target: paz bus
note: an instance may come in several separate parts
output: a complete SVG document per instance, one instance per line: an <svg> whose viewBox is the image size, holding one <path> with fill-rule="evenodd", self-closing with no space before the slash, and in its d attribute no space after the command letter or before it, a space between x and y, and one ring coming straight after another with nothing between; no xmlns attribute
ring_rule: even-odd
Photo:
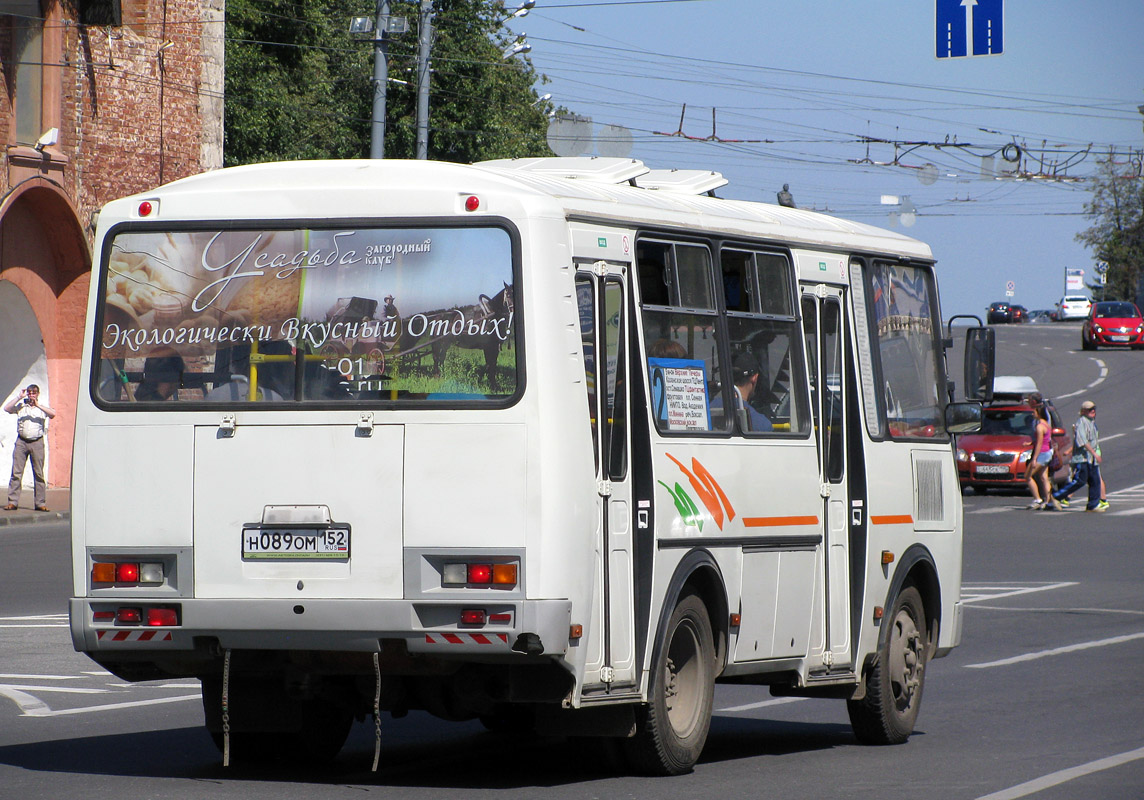
<svg viewBox="0 0 1144 800"><path fill-rule="evenodd" d="M604 738L641 774L687 773L704 750L717 682L763 685L773 694L844 699L858 740L903 743L917 720L928 662L957 645L961 635L962 510L950 435L980 423L980 403L952 401L932 251L908 237L812 212L717 197L723 176L706 171L652 170L630 158L539 158L463 164L389 160L279 163L220 169L110 203L100 212L74 444L71 629L74 647L128 682L183 677L201 680L205 724L227 762L335 757L355 720L381 724L412 709L495 727Z"/></svg>

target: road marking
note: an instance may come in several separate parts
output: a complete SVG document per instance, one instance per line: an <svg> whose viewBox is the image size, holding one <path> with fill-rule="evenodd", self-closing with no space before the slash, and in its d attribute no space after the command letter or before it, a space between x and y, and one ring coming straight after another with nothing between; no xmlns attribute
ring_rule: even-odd
<svg viewBox="0 0 1144 800"><path fill-rule="evenodd" d="M1074 767L1052 773L1001 791L979 797L977 800L1016 800L1093 773L1117 767L1130 762L1144 758L1144 747L1134 750L1104 758Z"/></svg>
<svg viewBox="0 0 1144 800"><path fill-rule="evenodd" d="M68 627L68 616L64 614L49 614L47 615L13 616L5 617L0 617L0 628L33 628Z"/></svg>
<svg viewBox="0 0 1144 800"><path fill-rule="evenodd" d="M1128 435L1124 433L1117 433L1112 435L1104 436L1100 437L1101 444L1105 443L1114 439L1122 437Z"/></svg>
<svg viewBox="0 0 1144 800"><path fill-rule="evenodd" d="M0 679L33 680L77 680L80 676L72 675L55 675L33 674L0 673Z"/></svg>
<svg viewBox="0 0 1144 800"><path fill-rule="evenodd" d="M1024 607L998 606L974 605L973 609L1025 613L1064 613L1075 614L1079 613L1086 614L1118 614L1144 616L1144 610L1094 608Z"/></svg>
<svg viewBox="0 0 1144 800"><path fill-rule="evenodd" d="M132 701L100 705L57 710L52 710L42 703L29 695L27 696L40 705L30 710L24 709L24 716L45 717L63 716L139 707L201 699L201 695L197 694L138 701Z"/></svg>
<svg viewBox="0 0 1144 800"><path fill-rule="evenodd" d="M28 690L34 690L38 691L81 694L94 694L107 693L109 689L95 688L69 687L42 685L28 685L0 684L0 692L5 689Z"/></svg>
<svg viewBox="0 0 1144 800"><path fill-rule="evenodd" d="M797 702L808 699L800 697L786 697L749 704L719 709L718 713L730 713L751 710L759 708L779 705Z"/></svg>
<svg viewBox="0 0 1144 800"><path fill-rule="evenodd" d="M963 585L962 604L968 604L982 600L991 600L1074 586L1078 582L1060 582L1051 584L1018 587L1006 585L997 586L986 584L971 584L973 594L965 594L967 586ZM991 593L998 590L1000 593Z"/></svg>
<svg viewBox="0 0 1144 800"><path fill-rule="evenodd" d="M1089 642L1082 643L1030 653L990 662L965 665L969 668L981 669L997 666L1005 666L1057 655L1093 648L1123 643L1139 639L1144 639L1144 632L1137 633Z"/></svg>
<svg viewBox="0 0 1144 800"><path fill-rule="evenodd" d="M1093 389L1106 379L1108 372L1107 366L1100 358L1090 357L1090 360L1096 362L1100 369L1099 375L1097 379L1082 389L1071 393L1057 396L1056 399L1061 400L1077 396Z"/></svg>
<svg viewBox="0 0 1144 800"><path fill-rule="evenodd" d="M0 687L0 696L7 697L17 704L24 716L43 716L51 713L50 708L42 701L31 695L16 689Z"/></svg>

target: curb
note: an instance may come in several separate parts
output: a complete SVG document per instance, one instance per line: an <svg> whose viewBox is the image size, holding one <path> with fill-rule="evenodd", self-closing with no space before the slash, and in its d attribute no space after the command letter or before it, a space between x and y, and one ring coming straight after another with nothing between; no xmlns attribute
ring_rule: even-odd
<svg viewBox="0 0 1144 800"><path fill-rule="evenodd" d="M49 522L70 521L70 512L33 512L7 512L0 516L0 528L15 525L24 525Z"/></svg>

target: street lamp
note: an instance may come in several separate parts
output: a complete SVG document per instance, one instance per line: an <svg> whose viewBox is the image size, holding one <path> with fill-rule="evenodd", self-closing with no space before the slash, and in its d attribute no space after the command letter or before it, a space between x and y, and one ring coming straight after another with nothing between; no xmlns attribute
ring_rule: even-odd
<svg viewBox="0 0 1144 800"><path fill-rule="evenodd" d="M525 41L526 34L521 33L516 42L503 51L503 58L508 59L519 54L530 52L533 47Z"/></svg>
<svg viewBox="0 0 1144 800"><path fill-rule="evenodd" d="M386 105L386 94L388 79L388 36L405 33L408 29L408 23L406 17L392 17L389 12L389 0L377 0L376 15L374 19L367 17L352 17L349 32L363 38L369 33L374 32L374 68L373 79L374 89L371 119L371 139L370 158L384 158L384 144Z"/></svg>
<svg viewBox="0 0 1144 800"><path fill-rule="evenodd" d="M511 13L503 22L516 18L521 18L528 15L529 11L535 7L535 0L525 0L525 2Z"/></svg>

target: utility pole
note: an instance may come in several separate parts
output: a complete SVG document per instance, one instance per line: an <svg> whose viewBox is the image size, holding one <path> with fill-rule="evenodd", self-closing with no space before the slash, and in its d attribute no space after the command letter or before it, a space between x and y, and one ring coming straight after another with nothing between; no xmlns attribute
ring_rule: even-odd
<svg viewBox="0 0 1144 800"><path fill-rule="evenodd" d="M378 0L374 30L374 90L372 110L370 158L384 159L384 145L386 110L387 75L389 4L388 0Z"/></svg>
<svg viewBox="0 0 1144 800"><path fill-rule="evenodd" d="M427 160L430 77L430 56L433 32L432 27L433 5L432 0L421 0L420 9L417 103L416 138L416 159Z"/></svg>

